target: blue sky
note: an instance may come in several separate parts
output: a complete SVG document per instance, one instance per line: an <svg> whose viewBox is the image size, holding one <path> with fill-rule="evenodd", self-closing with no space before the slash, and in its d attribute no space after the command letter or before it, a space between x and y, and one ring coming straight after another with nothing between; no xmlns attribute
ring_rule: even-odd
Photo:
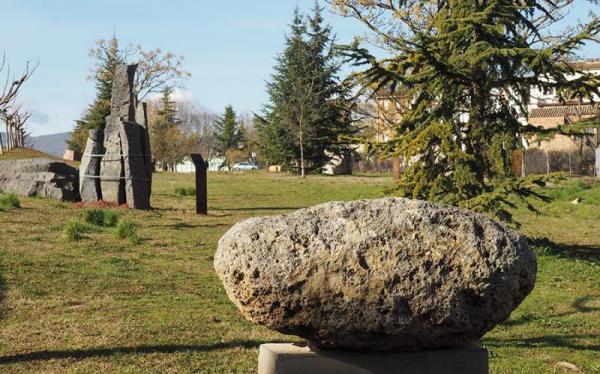
<svg viewBox="0 0 600 374"><path fill-rule="evenodd" d="M235 0L223 1L189 0L1 0L2 6L0 17L0 52L5 51L13 69L18 71L28 59L40 61L40 67L23 91L20 99L35 111L31 126L34 135L38 135L69 131L95 95L93 83L86 80L91 63L86 53L97 38L110 38L114 30L121 42L140 44L147 49L162 48L185 56L185 69L193 74L185 84L185 96L190 97L198 104L220 113L226 104L232 104L240 111L257 110L266 101L265 82L270 77L275 55L283 48L284 36L296 5L306 12L313 7L314 0ZM365 32L357 21L342 18L327 12L326 18L333 26L340 42L349 42L354 34ZM583 52L587 57L600 56L591 47ZM585 16L584 7L578 7L572 17Z"/></svg>

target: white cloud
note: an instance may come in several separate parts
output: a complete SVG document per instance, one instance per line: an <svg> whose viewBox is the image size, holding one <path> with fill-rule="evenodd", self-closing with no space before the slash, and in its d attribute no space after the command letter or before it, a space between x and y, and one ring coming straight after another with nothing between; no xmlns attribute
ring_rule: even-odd
<svg viewBox="0 0 600 374"><path fill-rule="evenodd" d="M30 118L32 123L41 124L46 124L50 121L50 117L48 113L34 109L31 112L31 118Z"/></svg>

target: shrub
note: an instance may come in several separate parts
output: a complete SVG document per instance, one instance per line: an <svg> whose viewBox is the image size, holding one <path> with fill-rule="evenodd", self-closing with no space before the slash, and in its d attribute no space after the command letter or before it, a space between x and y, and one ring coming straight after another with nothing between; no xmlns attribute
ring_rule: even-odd
<svg viewBox="0 0 600 374"><path fill-rule="evenodd" d="M190 196L194 196L196 193L196 189L193 187L176 187L175 190L175 195L182 196L180 197Z"/></svg>
<svg viewBox="0 0 600 374"><path fill-rule="evenodd" d="M111 210L106 210L95 208L85 211L85 221L89 224L102 227L116 227L118 220L118 215L115 211Z"/></svg>
<svg viewBox="0 0 600 374"><path fill-rule="evenodd" d="M11 193L10 194L0 195L0 210L7 210L15 208L21 208L20 201L15 193Z"/></svg>
<svg viewBox="0 0 600 374"><path fill-rule="evenodd" d="M71 218L67 223L64 230L66 241L78 241L82 239L84 233L88 231L86 225L80 222L76 218Z"/></svg>
<svg viewBox="0 0 600 374"><path fill-rule="evenodd" d="M107 227L115 227L117 224L119 220L119 215L116 211L108 209L110 210L104 210L104 226Z"/></svg>
<svg viewBox="0 0 600 374"><path fill-rule="evenodd" d="M125 219L119 221L117 225L115 230L117 238L122 239L129 239L132 243L137 244L141 243L141 239L137 234L137 225L129 219L125 218Z"/></svg>
<svg viewBox="0 0 600 374"><path fill-rule="evenodd" d="M100 209L90 209L86 211L85 210L84 216L85 222L89 224L99 226L103 226L104 222L104 212Z"/></svg>

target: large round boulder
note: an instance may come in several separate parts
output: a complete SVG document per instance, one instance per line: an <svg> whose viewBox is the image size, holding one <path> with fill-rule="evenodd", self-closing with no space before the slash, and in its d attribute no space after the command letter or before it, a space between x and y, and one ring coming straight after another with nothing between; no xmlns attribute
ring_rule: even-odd
<svg viewBox="0 0 600 374"><path fill-rule="evenodd" d="M253 218L237 224L221 238L214 260L214 266L230 298L249 320L286 334L301 336L319 348L372 351L419 350L460 346L477 340L494 327L509 317L511 313L533 289L536 275L536 260L524 236L482 215L456 208L397 198L349 202L333 202L306 209L284 216Z"/></svg>

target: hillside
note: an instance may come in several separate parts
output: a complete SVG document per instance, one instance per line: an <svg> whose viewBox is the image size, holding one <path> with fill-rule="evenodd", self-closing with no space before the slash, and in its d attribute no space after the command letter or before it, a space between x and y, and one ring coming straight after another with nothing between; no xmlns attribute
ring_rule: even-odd
<svg viewBox="0 0 600 374"><path fill-rule="evenodd" d="M67 146L67 141L69 138L69 132L61 133L47 135L30 137L28 140L31 145L31 147L40 151L53 155L57 157L62 157Z"/></svg>
<svg viewBox="0 0 600 374"><path fill-rule="evenodd" d="M27 149L18 148L8 151L4 151L4 153L0 155L0 160L13 160L31 158L42 158L57 159L61 158L33 149Z"/></svg>

